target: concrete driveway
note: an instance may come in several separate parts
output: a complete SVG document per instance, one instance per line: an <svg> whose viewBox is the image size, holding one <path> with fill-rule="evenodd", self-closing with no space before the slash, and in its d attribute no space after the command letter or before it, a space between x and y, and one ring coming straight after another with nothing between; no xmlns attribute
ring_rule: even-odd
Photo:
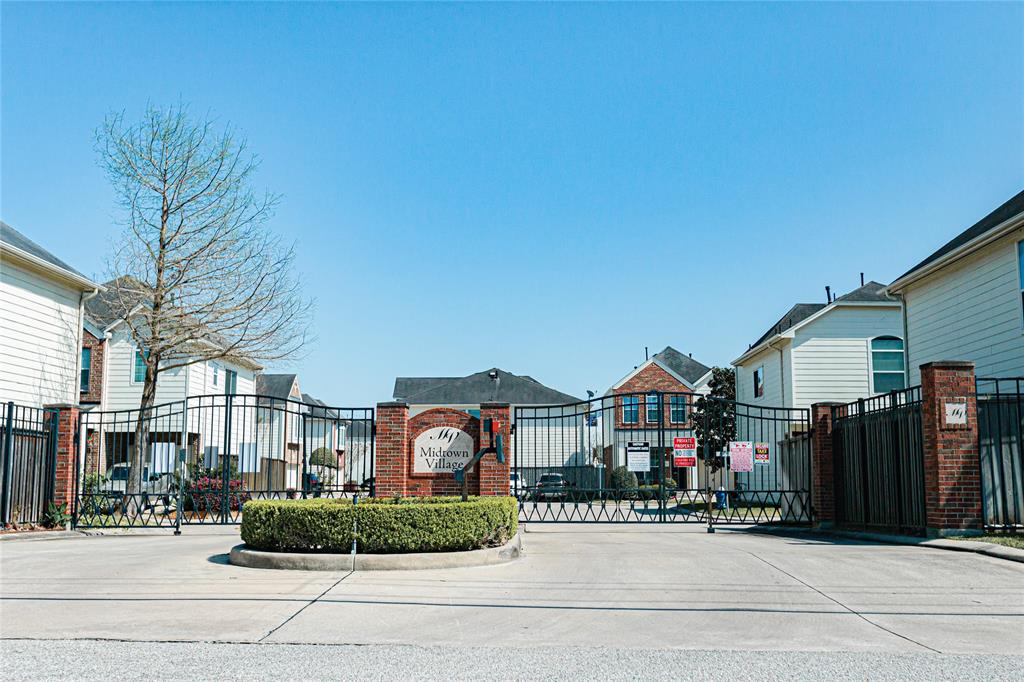
<svg viewBox="0 0 1024 682"><path fill-rule="evenodd" d="M1024 564L960 552L731 530L708 535L699 527L566 525L530 525L525 532L525 557L511 564L479 568L342 574L244 569L225 564L225 554L238 540L234 530L187 529L182 537L143 535L0 543L0 628L4 639L110 639L146 642L207 642L374 645L461 647L595 647L599 650L662 650L824 652L896 655L982 654L991 664L994 654L1024 655Z"/></svg>

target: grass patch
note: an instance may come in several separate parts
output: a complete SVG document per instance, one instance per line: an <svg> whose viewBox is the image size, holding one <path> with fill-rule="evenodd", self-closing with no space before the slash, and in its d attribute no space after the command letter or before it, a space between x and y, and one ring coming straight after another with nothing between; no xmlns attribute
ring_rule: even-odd
<svg viewBox="0 0 1024 682"><path fill-rule="evenodd" d="M1024 534L994 533L987 533L980 536L953 536L948 539L968 541L975 541L986 542L1024 550Z"/></svg>

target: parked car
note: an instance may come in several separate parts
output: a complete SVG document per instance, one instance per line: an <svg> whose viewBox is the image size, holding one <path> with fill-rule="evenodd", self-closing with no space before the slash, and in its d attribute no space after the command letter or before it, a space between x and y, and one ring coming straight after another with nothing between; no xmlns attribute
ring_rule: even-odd
<svg viewBox="0 0 1024 682"><path fill-rule="evenodd" d="M540 479L534 493L535 500L551 500L549 499L564 500L567 498L569 485L561 474L543 474Z"/></svg>
<svg viewBox="0 0 1024 682"><path fill-rule="evenodd" d="M520 475L516 472L510 472L510 482L509 487L510 495L514 496L518 498L525 489L522 485Z"/></svg>
<svg viewBox="0 0 1024 682"><path fill-rule="evenodd" d="M177 493L177 484L173 474L169 472L150 475L141 487L142 507L147 508L159 505L170 506L172 497ZM106 482L99 494L108 499L112 506L116 506L126 493L131 467L127 464L115 464L108 469L106 476Z"/></svg>

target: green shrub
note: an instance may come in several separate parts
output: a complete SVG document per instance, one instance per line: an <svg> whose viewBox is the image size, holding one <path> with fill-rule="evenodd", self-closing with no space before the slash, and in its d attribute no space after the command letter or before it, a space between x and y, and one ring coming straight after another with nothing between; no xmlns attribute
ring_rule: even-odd
<svg viewBox="0 0 1024 682"><path fill-rule="evenodd" d="M275 551L348 553L353 537L353 521L357 524L358 551L364 553L394 553L460 551L505 544L517 531L518 507L514 497L475 497L466 502L454 497L438 498L370 498L353 505L349 499L255 500L244 503L241 536L246 545L259 550Z"/></svg>
<svg viewBox="0 0 1024 682"><path fill-rule="evenodd" d="M623 465L613 469L610 475L610 487L616 490L621 490L634 489L638 487L638 479L635 473L629 470L627 466Z"/></svg>
<svg viewBox="0 0 1024 682"><path fill-rule="evenodd" d="M309 466L318 466L336 469L338 467L337 456L331 449L324 447L319 447L313 451L309 457L308 462Z"/></svg>

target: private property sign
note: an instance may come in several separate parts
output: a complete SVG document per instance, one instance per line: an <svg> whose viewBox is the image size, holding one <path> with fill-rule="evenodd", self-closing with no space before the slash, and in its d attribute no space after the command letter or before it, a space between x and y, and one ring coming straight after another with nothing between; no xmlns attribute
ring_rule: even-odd
<svg viewBox="0 0 1024 682"><path fill-rule="evenodd" d="M695 437L675 437L673 440L673 465L676 467L696 467L697 463L696 450L697 446Z"/></svg>
<svg viewBox="0 0 1024 682"><path fill-rule="evenodd" d="M753 472L753 443L750 441L732 441L729 445L730 470L734 472Z"/></svg>
<svg viewBox="0 0 1024 682"><path fill-rule="evenodd" d="M644 441L642 442L627 442L626 450L627 458L627 467L629 471L638 472L646 472L650 471L650 441Z"/></svg>
<svg viewBox="0 0 1024 682"><path fill-rule="evenodd" d="M414 443L414 473L427 473L450 472L463 468L473 455L474 444L472 436L464 431L450 427L434 427L424 431L417 436Z"/></svg>

